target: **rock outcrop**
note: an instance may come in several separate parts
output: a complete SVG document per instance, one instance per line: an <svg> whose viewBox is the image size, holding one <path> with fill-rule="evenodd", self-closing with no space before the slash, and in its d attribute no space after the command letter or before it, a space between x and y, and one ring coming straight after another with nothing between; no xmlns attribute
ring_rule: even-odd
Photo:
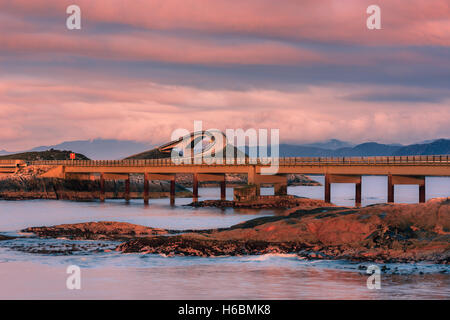
<svg viewBox="0 0 450 320"><path fill-rule="evenodd" d="M161 235L168 234L168 231L158 228L152 228L128 223L120 222L102 221L104 222L92 222L73 224L58 225L50 227L31 227L23 230L21 232L34 233L40 237L49 238L58 238L62 237L75 240L121 240L140 237Z"/></svg>
<svg viewBox="0 0 450 320"><path fill-rule="evenodd" d="M174 248L171 252L185 254L190 242L197 249L189 253L200 251L202 256L210 254L223 246L225 255L242 255L240 248L259 242L260 254L269 252L286 253L296 252L302 256L308 258L346 259L360 261L399 262L428 261L446 264L450 263L450 199L433 199L424 204L403 205L399 204L376 205L362 208L322 207L311 209L298 209L285 216L265 217L252 220L224 229L183 234L174 239L170 237L160 238L152 247L152 241L148 242L144 239L132 240L119 246L118 250L126 252L147 252L167 254L168 248ZM212 251L208 249L212 243L216 249ZM259 253L252 249L251 253Z"/></svg>
<svg viewBox="0 0 450 320"><path fill-rule="evenodd" d="M116 250L126 253L138 252L143 253L152 253L163 254L169 256L179 255L186 256L200 256L204 257L213 256L253 255L271 253L296 252L304 248L304 247L296 243L284 242L285 243L261 241L249 240L244 241L236 240L217 240L205 238L191 237L179 236L166 237L156 236L158 237L144 238L131 240L118 246Z"/></svg>

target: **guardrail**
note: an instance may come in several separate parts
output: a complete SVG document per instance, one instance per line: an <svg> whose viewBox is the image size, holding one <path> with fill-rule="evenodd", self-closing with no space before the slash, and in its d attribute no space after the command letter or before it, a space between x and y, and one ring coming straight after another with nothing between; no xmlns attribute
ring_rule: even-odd
<svg viewBox="0 0 450 320"><path fill-rule="evenodd" d="M212 163L206 159L201 159L197 158L191 161L191 163L186 163L187 159L179 159L173 162L171 158L140 160L51 160L33 161L27 163L30 165L53 165L76 166L88 167L95 166L112 166L110 167L122 166L126 167L133 166L164 166L191 165L268 165L271 163L275 163L281 166L312 165L393 165L450 165L450 155L431 155L429 156L387 156L365 157L281 157L277 159L265 158L239 158L231 159L231 161L225 160L221 163Z"/></svg>
<svg viewBox="0 0 450 320"><path fill-rule="evenodd" d="M4 160L0 160L0 167L16 167L18 165L27 163L23 160L16 160L10 159L6 159Z"/></svg>

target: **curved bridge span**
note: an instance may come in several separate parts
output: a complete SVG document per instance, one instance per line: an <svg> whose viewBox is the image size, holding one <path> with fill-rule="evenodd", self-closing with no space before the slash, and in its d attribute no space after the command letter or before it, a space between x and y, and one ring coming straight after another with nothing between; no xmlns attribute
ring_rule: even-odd
<svg viewBox="0 0 450 320"><path fill-rule="evenodd" d="M18 160L0 161L0 173L3 167L9 173L17 167L31 165L53 167L41 177L72 179L99 179L101 188L104 186L104 180L112 179L117 180L122 179L126 181L126 188L125 195L129 194L129 174L144 174L144 201L148 203L148 180L166 180L171 181L171 200L174 202L176 174L192 174L194 201L198 200L198 181L209 181L220 182L222 199L225 199L225 174L229 173L244 174L248 175L248 184L256 186L258 195L261 184L274 184L275 195L282 196L287 194L287 174L325 175L325 201L330 202L331 198L331 183L355 183L355 194L356 204L361 204L361 176L366 175L381 175L388 176L388 202L394 202L394 184L419 184L419 202L425 202L425 176L441 176L450 177L450 155L434 155L430 156L400 156L378 157L338 157L328 158L306 157L290 157L275 159L236 158L218 163L208 164L206 160L196 159L189 164L176 162L169 158L144 160L75 160L53 161L35 161L27 162ZM271 166L277 168L276 174L270 175L262 175L262 169Z"/></svg>

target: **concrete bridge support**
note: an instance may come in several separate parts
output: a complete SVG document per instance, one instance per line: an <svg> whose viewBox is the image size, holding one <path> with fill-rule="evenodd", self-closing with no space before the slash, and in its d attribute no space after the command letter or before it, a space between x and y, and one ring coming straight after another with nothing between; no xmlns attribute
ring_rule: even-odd
<svg viewBox="0 0 450 320"><path fill-rule="evenodd" d="M362 201L362 190L361 179L360 177L360 182L357 182L355 185L355 204L356 206L360 206Z"/></svg>
<svg viewBox="0 0 450 320"><path fill-rule="evenodd" d="M226 200L226 183L225 179L223 179L225 180L220 182L221 198L222 202L224 200Z"/></svg>
<svg viewBox="0 0 450 320"><path fill-rule="evenodd" d="M144 204L148 205L149 203L149 175L148 173L144 173L144 189L143 196Z"/></svg>
<svg viewBox="0 0 450 320"><path fill-rule="evenodd" d="M176 174L172 174L168 173L169 174L144 173L144 203L148 205L149 193L149 181L154 180L166 181L170 181L170 193L169 195L170 199L170 203L171 205L175 205L175 188Z"/></svg>
<svg viewBox="0 0 450 320"><path fill-rule="evenodd" d="M360 175L337 175L325 174L325 193L324 198L326 203L331 203L331 183L355 183L355 205L360 207L362 198L361 193L362 189L361 182L362 179Z"/></svg>
<svg viewBox="0 0 450 320"><path fill-rule="evenodd" d="M194 174L193 192L194 196L194 201L198 201L198 183L201 182L219 182L220 186L221 196L221 200L225 200L226 198L226 183L225 174L203 173L197 173L199 174Z"/></svg>
<svg viewBox="0 0 450 320"><path fill-rule="evenodd" d="M101 173L100 176L100 201L103 202L105 201L105 182L104 173Z"/></svg>
<svg viewBox="0 0 450 320"><path fill-rule="evenodd" d="M271 175L262 175L251 170L248 174L248 184L257 185L257 196L261 195L260 194L260 188L262 184L268 184L274 186L274 195L287 195L287 175L283 174Z"/></svg>
<svg viewBox="0 0 450 320"><path fill-rule="evenodd" d="M104 202L106 197L105 186L105 181L108 180L122 180L129 181L129 174L122 174L104 173L100 173L99 181L100 185L100 202ZM71 177L82 180L92 180L96 179L96 177L92 175L86 174L70 174L70 178ZM125 199L126 197L127 192L125 190ZM129 193L128 191L128 195L129 197Z"/></svg>
<svg viewBox="0 0 450 320"><path fill-rule="evenodd" d="M388 177L388 182L387 191L388 195L387 198L388 198L387 202L390 203L394 203L394 187L393 178L391 174L389 174Z"/></svg>
<svg viewBox="0 0 450 320"><path fill-rule="evenodd" d="M426 199L425 197L426 193L425 184L425 176L416 176L398 175L394 175L388 174L388 202L394 202L394 186L399 184L408 185L419 185L419 203L424 203Z"/></svg>
<svg viewBox="0 0 450 320"><path fill-rule="evenodd" d="M125 192L124 197L127 202L131 201L130 200L130 177L128 174L128 176L125 180Z"/></svg>
<svg viewBox="0 0 450 320"><path fill-rule="evenodd" d="M325 175L324 188L324 201L327 203L331 203L331 190L330 175L328 174Z"/></svg>
<svg viewBox="0 0 450 320"><path fill-rule="evenodd" d="M175 205L175 197L176 191L175 186L176 188L175 183L175 179L174 179L170 181L170 205L173 206Z"/></svg>
<svg viewBox="0 0 450 320"><path fill-rule="evenodd" d="M193 202L198 202L198 194L199 196L198 189L198 175L199 174L195 173L193 175Z"/></svg>

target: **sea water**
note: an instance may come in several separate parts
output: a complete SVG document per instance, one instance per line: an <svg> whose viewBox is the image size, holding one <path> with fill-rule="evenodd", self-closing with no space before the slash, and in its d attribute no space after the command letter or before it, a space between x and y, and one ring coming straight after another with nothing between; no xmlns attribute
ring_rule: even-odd
<svg viewBox="0 0 450 320"><path fill-rule="evenodd" d="M368 290L365 268L368 264L324 260L308 261L293 254L232 257L167 257L159 255L125 254L113 251L100 253L95 248L100 244L112 250L119 242L109 241L86 241L80 242L63 239L22 238L0 242L0 299L398 299L450 299L450 271L448 266L422 263L416 264L382 264L378 267L387 266L389 271L381 275L381 289ZM281 214L279 210L196 208L184 206L192 200L176 198L176 206L170 207L168 199L152 199L147 207L139 200L132 200L128 204L121 200L109 200L104 203L42 200L18 201L0 201L0 233L15 235L21 230L27 227L94 221L120 221L155 227L181 230L226 227L257 217ZM386 202L386 181L385 177L363 177L362 197L363 205ZM21 251L19 247L48 248L60 248L75 243L82 243L94 249L75 252L70 255L31 253ZM332 184L332 203L350 206L354 204L354 184ZM427 178L426 197L450 197L450 178ZM396 186L396 202L413 203L418 201L418 186ZM323 200L323 186L296 186L287 188L289 193ZM81 267L81 280L82 286L80 290L68 290L66 286L67 268L70 264ZM201 199L219 199L220 188L200 188ZM262 194L273 194L273 188L262 188ZM227 198L232 199L232 188L227 188ZM322 183L323 177L312 177Z"/></svg>

